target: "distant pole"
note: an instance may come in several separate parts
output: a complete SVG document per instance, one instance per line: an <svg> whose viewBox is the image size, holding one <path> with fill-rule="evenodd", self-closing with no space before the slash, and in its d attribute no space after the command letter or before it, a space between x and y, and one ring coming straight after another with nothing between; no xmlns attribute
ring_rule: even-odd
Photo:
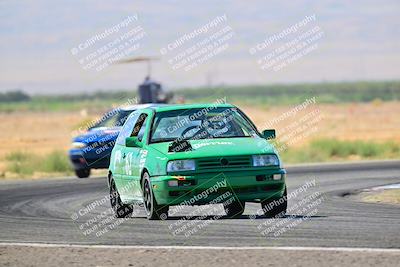
<svg viewBox="0 0 400 267"><path fill-rule="evenodd" d="M151 64L151 60L146 61L148 62L147 71L147 76L150 77L151 77L151 73L152 69Z"/></svg>

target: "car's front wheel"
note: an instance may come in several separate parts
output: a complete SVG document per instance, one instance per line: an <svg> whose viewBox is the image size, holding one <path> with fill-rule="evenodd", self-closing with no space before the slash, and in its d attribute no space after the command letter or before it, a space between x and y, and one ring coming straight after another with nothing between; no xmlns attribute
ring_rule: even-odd
<svg viewBox="0 0 400 267"><path fill-rule="evenodd" d="M226 205L224 205L224 209L226 213L229 218L236 218L240 217L243 213L245 209L245 202L244 202L236 200Z"/></svg>
<svg viewBox="0 0 400 267"><path fill-rule="evenodd" d="M90 169L77 169L76 168L75 173L78 178L86 178L90 176Z"/></svg>
<svg viewBox="0 0 400 267"><path fill-rule="evenodd" d="M167 206L160 206L155 199L150 180L150 176L146 171L143 175L142 184L142 186L144 205L147 217L150 220L157 220L161 219L163 220L167 219L169 207Z"/></svg>
<svg viewBox="0 0 400 267"><path fill-rule="evenodd" d="M133 209L132 205L128 204L124 204L121 200L120 196L115 184L114 180L111 178L110 183L110 203L114 213L117 218L123 218L130 217L133 211Z"/></svg>
<svg viewBox="0 0 400 267"><path fill-rule="evenodd" d="M269 200L265 200L261 202L261 205L265 215L266 216L270 218L276 217L277 218L284 217L286 213L287 207L287 191L286 186L282 197L278 199Z"/></svg>

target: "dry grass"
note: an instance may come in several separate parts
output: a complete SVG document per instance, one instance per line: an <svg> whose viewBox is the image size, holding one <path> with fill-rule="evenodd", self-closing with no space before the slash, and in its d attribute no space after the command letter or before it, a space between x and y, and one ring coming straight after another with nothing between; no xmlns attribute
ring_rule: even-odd
<svg viewBox="0 0 400 267"><path fill-rule="evenodd" d="M6 165L5 156L15 152L28 153L41 156L52 153L55 150L66 151L70 144L72 129L84 118L78 113L41 113L19 112L17 113L0 113L0 173L6 170Z"/></svg>
<svg viewBox="0 0 400 267"><path fill-rule="evenodd" d="M313 106L313 110L318 109L323 118L315 123L317 129L309 135L301 138L290 146L297 147L304 144L308 144L311 140L321 138L336 138L340 140L372 140L376 142L392 141L400 142L400 102L377 102L373 103L341 104L320 104ZM48 154L56 150L66 151L69 147L73 130L83 121L89 118L80 112L52 112L48 113L38 112L15 112L13 113L0 113L0 173L5 167L5 156L13 151L27 152L40 155ZM271 119L282 114L290 109L290 107L270 107L260 108L238 105L244 110L260 129ZM286 126L296 122L303 116L309 113L311 109L307 109L279 123L275 126L278 136L285 131Z"/></svg>
<svg viewBox="0 0 400 267"><path fill-rule="evenodd" d="M0 126L0 157L11 151L19 151L30 152L40 154L45 154L57 149L66 150L69 145L73 128L76 125L83 119L78 113L44 113L40 112L36 113L31 113L20 112L11 114L0 113L0 121L2 122Z"/></svg>
<svg viewBox="0 0 400 267"><path fill-rule="evenodd" d="M312 110L319 109L322 119L315 124L317 130L308 136L298 141L294 146L299 146L309 142L311 139L330 138L344 140L358 140L380 142L389 141L400 142L400 102L374 102L370 103L332 104L317 104L279 123L274 126L279 137L280 132L284 132L285 127L305 116ZM290 110L290 107L274 107L261 109L252 107L241 107L246 114L252 119L260 130L264 129L263 125L267 123L272 119Z"/></svg>

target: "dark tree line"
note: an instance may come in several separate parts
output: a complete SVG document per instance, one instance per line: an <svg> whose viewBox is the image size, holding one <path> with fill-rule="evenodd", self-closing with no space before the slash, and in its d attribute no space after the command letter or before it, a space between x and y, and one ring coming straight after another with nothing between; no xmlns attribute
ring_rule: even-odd
<svg viewBox="0 0 400 267"><path fill-rule="evenodd" d="M4 93L0 93L0 102L20 102L27 101L31 100L31 97L27 94L20 90L15 90L13 91L6 92Z"/></svg>

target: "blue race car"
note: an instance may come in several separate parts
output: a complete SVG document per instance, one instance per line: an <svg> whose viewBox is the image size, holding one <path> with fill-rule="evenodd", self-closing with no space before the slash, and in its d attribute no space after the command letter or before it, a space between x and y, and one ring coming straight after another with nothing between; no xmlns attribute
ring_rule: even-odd
<svg viewBox="0 0 400 267"><path fill-rule="evenodd" d="M86 133L74 137L72 141L72 147L69 151L69 156L77 177L81 178L85 178L89 177L91 169L99 169L108 168L110 159L111 152L114 146L115 141L127 117L135 110L148 107L155 106L155 104L144 104L142 105L135 105L114 109L104 114L102 118L94 125L88 129Z"/></svg>

